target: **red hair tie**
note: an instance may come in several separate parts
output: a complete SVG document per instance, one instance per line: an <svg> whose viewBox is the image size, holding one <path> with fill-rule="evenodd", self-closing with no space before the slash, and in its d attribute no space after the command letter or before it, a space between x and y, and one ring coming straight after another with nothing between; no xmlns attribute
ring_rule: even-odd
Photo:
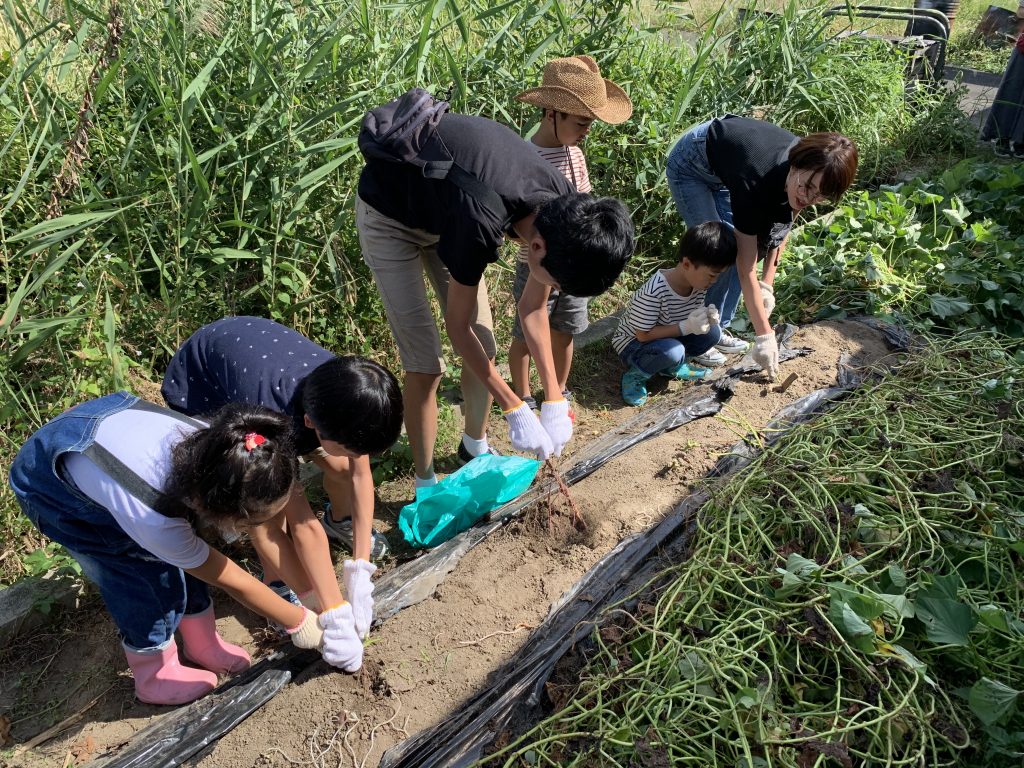
<svg viewBox="0 0 1024 768"><path fill-rule="evenodd" d="M247 451L250 452L260 445L266 442L266 438L258 433L251 432L244 435L244 446Z"/></svg>

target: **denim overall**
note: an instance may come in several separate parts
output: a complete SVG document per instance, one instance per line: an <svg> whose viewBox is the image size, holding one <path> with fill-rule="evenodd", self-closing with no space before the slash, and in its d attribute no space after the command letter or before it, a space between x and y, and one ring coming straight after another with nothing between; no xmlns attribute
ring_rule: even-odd
<svg viewBox="0 0 1024 768"><path fill-rule="evenodd" d="M689 229L707 221L718 221L733 227L733 217L729 190L710 168L707 153L707 134L712 121L707 121L688 130L677 142L669 153L666 174L670 191L679 213ZM733 264L720 274L707 291L705 305L713 305L720 310L721 328L728 328L735 314L742 294L736 265Z"/></svg>
<svg viewBox="0 0 1024 768"><path fill-rule="evenodd" d="M182 616L202 612L211 604L207 584L145 551L123 531L109 511L82 494L64 473L62 455L86 450L93 443L100 423L107 417L133 407L140 399L124 391L80 404L45 424L23 444L10 469L10 484L25 516L47 537L63 545L78 562L86 576L96 584L128 651L159 651L171 641Z"/></svg>

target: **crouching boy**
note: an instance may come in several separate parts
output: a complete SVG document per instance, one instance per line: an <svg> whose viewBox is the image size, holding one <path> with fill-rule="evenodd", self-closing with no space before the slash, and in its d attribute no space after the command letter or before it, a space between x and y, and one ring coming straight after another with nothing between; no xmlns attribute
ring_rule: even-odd
<svg viewBox="0 0 1024 768"><path fill-rule="evenodd" d="M659 270L634 293L612 340L613 347L628 368L622 379L622 397L627 404L637 406L644 404L648 396L646 381L658 374L681 380L700 380L708 374L708 369L689 365L686 360L701 355L717 343L721 334L718 311L713 305L704 306L705 294L716 278L736 261L737 253L736 239L730 227L720 222L707 222L686 231L680 243L678 264L673 268Z"/></svg>

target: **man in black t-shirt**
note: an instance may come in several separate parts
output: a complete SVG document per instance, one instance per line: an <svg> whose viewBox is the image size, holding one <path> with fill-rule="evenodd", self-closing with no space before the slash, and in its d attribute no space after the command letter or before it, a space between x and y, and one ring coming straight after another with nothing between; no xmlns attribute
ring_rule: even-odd
<svg viewBox="0 0 1024 768"><path fill-rule="evenodd" d="M572 433L568 402L561 395L552 361L546 301L552 287L579 296L599 295L612 285L632 253L635 238L629 214L619 200L575 193L567 180L511 130L485 118L445 113L436 131L458 166L496 193L504 210L495 210L448 179L426 179L415 165L368 160L359 180L356 220L364 260L372 270L397 342L405 374L404 390L406 427L415 463L417 488L436 482L432 458L437 430L436 392L444 367L438 330L427 298L423 273L430 279L441 304L449 338L462 359L462 383L466 421L463 448L470 457L488 452L486 421L492 398L502 406L514 448L543 458L559 454ZM529 245L531 275L518 308L523 330L546 394L554 398L543 403L540 419L513 393L494 367L495 346L483 272L495 260L505 235L519 238Z"/></svg>

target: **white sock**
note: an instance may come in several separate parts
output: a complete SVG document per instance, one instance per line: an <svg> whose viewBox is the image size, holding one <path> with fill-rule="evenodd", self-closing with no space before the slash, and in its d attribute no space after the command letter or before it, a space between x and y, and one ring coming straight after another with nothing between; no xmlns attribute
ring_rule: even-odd
<svg viewBox="0 0 1024 768"><path fill-rule="evenodd" d="M438 481L436 475L432 473L429 478L421 478L414 474L414 487L417 489L436 485Z"/></svg>
<svg viewBox="0 0 1024 768"><path fill-rule="evenodd" d="M486 435L481 439L475 439L464 433L462 437L462 443L471 456L475 457L486 453L489 449L489 447Z"/></svg>

